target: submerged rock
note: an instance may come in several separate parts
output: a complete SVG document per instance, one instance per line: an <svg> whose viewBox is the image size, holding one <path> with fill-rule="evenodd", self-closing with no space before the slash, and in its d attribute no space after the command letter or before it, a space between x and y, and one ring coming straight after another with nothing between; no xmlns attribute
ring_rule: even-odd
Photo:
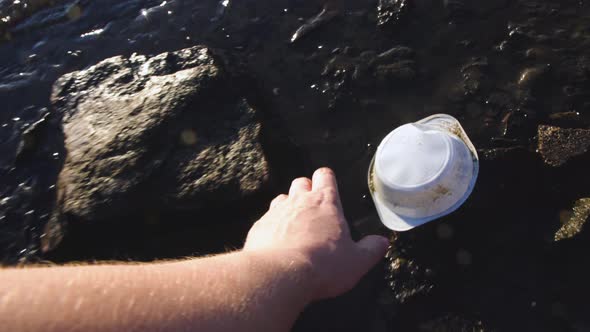
<svg viewBox="0 0 590 332"><path fill-rule="evenodd" d="M488 82L488 77L485 72L489 65L487 57L476 57L473 58L461 68L461 74L463 79L462 86L464 95L474 95L478 93L482 88L484 84Z"/></svg>
<svg viewBox="0 0 590 332"><path fill-rule="evenodd" d="M404 60L406 61L401 61L390 64L377 66L375 70L375 74L378 80L382 82L401 82L408 81L412 79L416 76L415 66L416 66L415 62L411 60Z"/></svg>
<svg viewBox="0 0 590 332"><path fill-rule="evenodd" d="M568 129L542 125L538 127L538 151L541 155L545 163L552 166L560 166L566 163L571 158L586 153L590 147L590 130L584 129Z"/></svg>
<svg viewBox="0 0 590 332"><path fill-rule="evenodd" d="M517 84L520 88L527 89L535 89L544 82L541 82L546 75L549 69L549 66L539 66L527 68L522 71L519 76Z"/></svg>
<svg viewBox="0 0 590 332"><path fill-rule="evenodd" d="M290 42L294 43L301 39L307 35L311 32L316 30L320 27L329 22L336 17L340 13L336 10L332 10L325 7L320 13L313 17L307 20L303 25L298 28L292 36Z"/></svg>
<svg viewBox="0 0 590 332"><path fill-rule="evenodd" d="M405 19L408 15L410 8L411 0L379 0L377 11L377 25L381 27L389 27L397 25L401 21Z"/></svg>
<svg viewBox="0 0 590 332"><path fill-rule="evenodd" d="M587 221L590 214L590 198L583 198L576 201L574 206L572 210L572 214L566 219L568 220L563 220L563 224L559 230L555 234L554 238L555 242L571 238L581 232L584 225Z"/></svg>
<svg viewBox="0 0 590 332"><path fill-rule="evenodd" d="M378 55L375 61L379 63L386 63L398 60L413 58L416 52L411 48L404 46L396 46Z"/></svg>
<svg viewBox="0 0 590 332"><path fill-rule="evenodd" d="M351 78L358 84L370 85L374 83L378 83L382 86L388 87L390 83L405 83L414 79L417 75L417 65L414 59L415 53L413 49L405 46L396 46L382 53L378 54L372 50L368 50L355 57L340 54L336 54L333 58L328 61L322 72L322 76L339 79L346 76L346 73L352 73Z"/></svg>
<svg viewBox="0 0 590 332"><path fill-rule="evenodd" d="M390 288L393 293L394 302L398 304L402 304L408 301L425 296L433 290L434 286L432 279L433 275L433 271L429 268L422 266L411 258L411 256L406 251L404 240L399 238L403 237L396 234L392 237L392 244L386 256L386 279Z"/></svg>
<svg viewBox="0 0 590 332"><path fill-rule="evenodd" d="M211 202L218 203L232 201L259 190L267 178L269 170L259 139L260 124L256 119L254 110L232 89L232 81L219 60L206 47L197 46L174 52L167 52L150 58L135 54L128 58L119 56L107 59L88 69L64 75L54 86L52 97L53 106L62 114L67 157L58 181L58 199L61 203L61 212L84 219L100 220L130 213L135 209L150 203L167 206L189 205L193 208L199 208Z"/></svg>

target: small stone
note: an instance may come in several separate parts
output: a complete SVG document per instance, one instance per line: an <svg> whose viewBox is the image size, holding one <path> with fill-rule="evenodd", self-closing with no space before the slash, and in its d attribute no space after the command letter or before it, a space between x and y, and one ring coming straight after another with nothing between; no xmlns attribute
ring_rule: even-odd
<svg viewBox="0 0 590 332"><path fill-rule="evenodd" d="M190 146L195 145L197 142L197 136L194 130L188 129L186 129L181 132L181 137L180 137L182 145Z"/></svg>
<svg viewBox="0 0 590 332"><path fill-rule="evenodd" d="M571 215L567 219L562 221L563 223L560 229L556 232L554 237L554 241L559 241L571 238L581 232L584 225L587 221L590 214L590 198L583 198L576 201L572 210Z"/></svg>
<svg viewBox="0 0 590 332"><path fill-rule="evenodd" d="M79 19L82 15L82 8L77 4L73 4L66 9L66 16L71 20L75 20Z"/></svg>

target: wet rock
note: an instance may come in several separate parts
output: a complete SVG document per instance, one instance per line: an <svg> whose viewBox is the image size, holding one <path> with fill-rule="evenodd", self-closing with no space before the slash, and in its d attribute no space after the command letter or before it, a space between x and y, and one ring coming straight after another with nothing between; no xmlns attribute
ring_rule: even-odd
<svg viewBox="0 0 590 332"><path fill-rule="evenodd" d="M221 19L226 13L231 6L232 2L229 0L222 0L218 3L215 16L210 20L213 21L217 21Z"/></svg>
<svg viewBox="0 0 590 332"><path fill-rule="evenodd" d="M575 128L580 128L585 127L589 124L587 120L581 116L580 112L574 111L566 112L551 113L548 117L552 125L560 127Z"/></svg>
<svg viewBox="0 0 590 332"><path fill-rule="evenodd" d="M392 28L398 25L402 21L406 19L410 11L411 0L379 0L377 8L377 26L384 28Z"/></svg>
<svg viewBox="0 0 590 332"><path fill-rule="evenodd" d="M538 127L538 150L546 164L557 167L564 164L573 157L586 153L590 147L590 130L584 129L568 129L557 127L542 125Z"/></svg>
<svg viewBox="0 0 590 332"><path fill-rule="evenodd" d="M404 248L395 244L400 242L394 234L393 244L386 256L386 267L387 271L386 276L390 289L393 293L394 302L398 304L402 304L412 299L426 295L431 292L434 287L432 282L433 272L428 268L421 266L409 257Z"/></svg>
<svg viewBox="0 0 590 332"><path fill-rule="evenodd" d="M543 47L532 47L534 48L530 48L525 51L525 58L529 60L537 60L546 58L550 56L552 52L548 49Z"/></svg>
<svg viewBox="0 0 590 332"><path fill-rule="evenodd" d="M524 69L520 74L517 83L520 88L527 89L531 89L533 90L539 87L543 82L543 78L547 76L549 70L549 66L545 65L541 65L543 66L538 66Z"/></svg>
<svg viewBox="0 0 590 332"><path fill-rule="evenodd" d="M416 52L411 48L404 46L396 46L378 55L375 60L377 64L387 63L391 63L392 61L396 61L413 58Z"/></svg>
<svg viewBox="0 0 590 332"><path fill-rule="evenodd" d="M415 62L411 60L406 60L384 65L380 65L376 67L375 72L378 81L383 82L400 82L407 81L413 79L416 75L415 66Z"/></svg>
<svg viewBox="0 0 590 332"><path fill-rule="evenodd" d="M583 226L587 221L590 214L590 198L583 198L576 201L574 206L572 210L572 214L565 220L563 220L563 224L559 230L555 234L554 241L559 241L572 238L582 231Z"/></svg>
<svg viewBox="0 0 590 332"><path fill-rule="evenodd" d="M341 54L337 54L328 61L322 72L322 76L325 76L340 80L347 77L352 73L351 78L357 86L373 86L377 84L383 87L389 87L389 84L405 82L412 80L417 76L417 63L413 60L415 53L411 48L404 46L397 46L379 54L372 50L367 50L362 52L357 56L349 56Z"/></svg>
<svg viewBox="0 0 590 332"><path fill-rule="evenodd" d="M535 129L534 115L530 112L526 110L516 110L507 112L503 117L500 123L500 134L502 137L515 138L519 137L524 138L528 137L532 129L533 133Z"/></svg>
<svg viewBox="0 0 590 332"><path fill-rule="evenodd" d="M463 83L462 85L465 95L473 95L478 93L483 86L486 81L485 70L489 66L488 59L484 57L480 58L473 58L461 68L461 74L463 79Z"/></svg>
<svg viewBox="0 0 590 332"><path fill-rule="evenodd" d="M319 14L307 20L303 25L298 28L292 36L290 42L294 43L301 39L305 36L334 19L339 13L337 10L328 9L326 6Z"/></svg>
<svg viewBox="0 0 590 332"><path fill-rule="evenodd" d="M53 1L47 0L38 0L16 1L0 1L0 35L6 34L8 29L46 6L52 4Z"/></svg>
<svg viewBox="0 0 590 332"><path fill-rule="evenodd" d="M210 203L218 204L235 200L260 190L268 175L268 166L259 141L260 123L256 121L255 111L232 88L232 79L217 56L204 46L195 47L161 54L150 58L134 54L128 58L119 56L107 59L87 69L65 75L55 84L52 96L53 106L62 114L67 157L58 181L58 198L62 205L60 212L84 219L101 220L131 212L151 202L166 206L187 206L198 208Z"/></svg>
<svg viewBox="0 0 590 332"><path fill-rule="evenodd" d="M20 142L16 152L16 159L17 163L20 159L24 158L34 150L36 146L40 143L41 137L40 133L47 125L49 113L47 112L43 112L42 118L32 124L26 129L22 132L21 142Z"/></svg>
<svg viewBox="0 0 590 332"><path fill-rule="evenodd" d="M73 21L79 19L82 15L82 7L77 0L75 2L49 8L40 11L29 17L11 29L11 33L16 34L46 27L52 25L68 21Z"/></svg>
<svg viewBox="0 0 590 332"><path fill-rule="evenodd" d="M356 62L353 58L343 55L336 55L330 59L324 67L321 76L336 77L342 76L343 72L354 70L355 64L356 66Z"/></svg>

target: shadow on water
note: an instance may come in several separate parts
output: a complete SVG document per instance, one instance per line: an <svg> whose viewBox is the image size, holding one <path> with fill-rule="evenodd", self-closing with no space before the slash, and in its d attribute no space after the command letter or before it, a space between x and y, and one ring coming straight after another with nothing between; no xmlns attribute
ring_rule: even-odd
<svg viewBox="0 0 590 332"><path fill-rule="evenodd" d="M417 265L431 269L433 290L428 294L411 299L402 307L397 309L392 324L394 330L411 330L419 326L426 328L427 324L448 314L482 322L487 329L553 331L577 328L585 319L586 306L584 297L590 290L587 281L590 276L590 268L586 263L587 240L590 232L586 229L573 240L554 241L554 234L561 225L560 215L572 206L577 199L588 196L590 181L587 174L588 157L579 158L561 170L546 167L538 156L530 152L520 151L499 160L482 162L480 176L476 189L467 204L456 213L412 232L400 234L395 243L408 257L412 257Z"/></svg>

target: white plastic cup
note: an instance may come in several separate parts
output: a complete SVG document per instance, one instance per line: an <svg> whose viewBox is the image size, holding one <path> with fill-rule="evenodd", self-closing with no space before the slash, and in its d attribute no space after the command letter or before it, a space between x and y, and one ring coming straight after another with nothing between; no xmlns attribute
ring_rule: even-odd
<svg viewBox="0 0 590 332"><path fill-rule="evenodd" d="M479 170L479 160L476 150L458 121L450 115L439 114L397 128L387 135L379 145L369 168L368 181L371 194L381 221L387 227L396 231L405 231L441 217L454 211L464 203L473 190Z"/></svg>

